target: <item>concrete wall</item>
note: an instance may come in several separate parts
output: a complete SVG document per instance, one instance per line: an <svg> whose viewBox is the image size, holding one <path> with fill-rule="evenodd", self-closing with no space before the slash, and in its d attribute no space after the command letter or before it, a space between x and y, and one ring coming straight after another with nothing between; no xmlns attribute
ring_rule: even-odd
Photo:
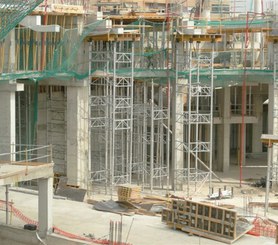
<svg viewBox="0 0 278 245"><path fill-rule="evenodd" d="M43 243L39 241L36 235L36 232L8 226L4 225L0 225L0 244L3 245L42 245ZM76 241L63 238L56 235L50 235L52 236L47 236L47 238L43 241L48 245L79 245L90 244L92 243L82 242Z"/></svg>

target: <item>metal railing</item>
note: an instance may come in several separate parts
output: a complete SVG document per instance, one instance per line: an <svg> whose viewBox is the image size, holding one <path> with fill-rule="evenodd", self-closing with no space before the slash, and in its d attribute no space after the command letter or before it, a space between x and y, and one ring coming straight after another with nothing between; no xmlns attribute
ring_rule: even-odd
<svg viewBox="0 0 278 245"><path fill-rule="evenodd" d="M32 162L45 163L49 163L53 162L52 157L52 145L34 145L18 144L14 144L8 145L0 144L0 150L6 152L0 153L0 162L6 164L14 164L22 162Z"/></svg>

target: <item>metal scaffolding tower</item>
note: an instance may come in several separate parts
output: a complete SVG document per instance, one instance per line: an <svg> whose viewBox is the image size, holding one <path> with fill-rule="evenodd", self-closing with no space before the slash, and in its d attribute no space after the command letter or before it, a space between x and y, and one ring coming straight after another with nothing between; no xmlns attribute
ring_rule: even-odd
<svg viewBox="0 0 278 245"><path fill-rule="evenodd" d="M200 42L190 40L177 45L176 48L176 78L174 92L175 95L174 110L177 114L173 116L174 154L174 188L182 188L186 182L187 188L187 195L189 196L193 194L190 188L193 183L195 187L194 192L198 191L206 181L211 180L212 169L212 142L213 120L213 70L214 48L214 42L212 42L212 52L209 54L200 54ZM200 69L207 71L211 79L208 84L202 82L200 76ZM189 78L186 80L179 76L179 71L189 69ZM186 55L183 56L184 51ZM194 43L195 46L193 50Z"/></svg>
<svg viewBox="0 0 278 245"><path fill-rule="evenodd" d="M132 151L133 111L133 88L134 42L115 42L111 43L99 41L92 44L92 50L90 59L92 69L98 70L99 75L92 75L90 97L90 109L91 145L92 153L91 151L92 170L90 178L92 182L104 182L111 187L111 193L114 185L126 183L131 183L132 157ZM129 72L123 75L116 72L120 69L128 69Z"/></svg>

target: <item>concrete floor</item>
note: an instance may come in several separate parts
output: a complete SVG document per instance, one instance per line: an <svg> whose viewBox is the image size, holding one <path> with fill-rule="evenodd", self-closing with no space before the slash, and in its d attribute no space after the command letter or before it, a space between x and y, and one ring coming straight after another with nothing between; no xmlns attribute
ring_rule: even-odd
<svg viewBox="0 0 278 245"><path fill-rule="evenodd" d="M69 232L79 235L92 234L97 238L108 238L110 221L123 221L123 241L135 245L167 245L171 244L178 245L188 244L193 245L202 245L200 244L213 245L222 244L222 243L196 236L189 236L185 233L168 228L165 224L161 222L161 217L142 216L142 215L125 216L104 212L100 212L93 209L92 206L86 203L60 199L53 199L53 217L54 225L63 230ZM243 178L244 184L240 189L239 184L239 169L237 165L231 165L229 173L217 173L223 180L224 184L217 181L213 181L212 185L216 188L223 188L224 185L233 186L235 195L234 199L229 199L218 201L211 201L217 203L235 204L238 214L250 215L246 210L246 199L257 201L264 202L264 189L252 188L249 183L266 175L266 168L243 168ZM10 191L9 196L14 203L15 207L17 208L30 218L37 220L38 198L36 194L27 194L31 192L23 189L19 191ZM257 245L266 245L274 244L274 238L258 237L245 235L233 244L240 245L244 245L248 244ZM208 185L206 185L194 196L193 200L198 201L209 201L206 197L208 193ZM246 165L262 165L266 162L265 155L255 159L247 159ZM268 217L278 221L278 211L269 209ZM92 196L97 200L109 200L111 196L106 196L99 193ZM12 216L12 225L23 227L24 222ZM264 212L264 208L256 208L251 215L259 215L263 216ZM274 201L278 202L278 198L276 197L274 192L270 192L270 201ZM0 216L0 222L5 223L5 212L1 209ZM5 200L5 189L0 187L0 199ZM165 191L154 191L153 194L165 195ZM175 194L181 196L185 196L185 192L176 192ZM113 200L118 200L115 195ZM151 194L146 192L145 194Z"/></svg>
<svg viewBox="0 0 278 245"><path fill-rule="evenodd" d="M93 234L97 238L108 238L110 220L119 221L122 219L123 223L123 240L134 245L166 245L173 244L177 245L188 244L199 244L216 245L221 243L211 240L194 236L189 236L184 232L172 230L162 223L160 217L154 217L137 215L131 216L120 216L120 215L93 210L91 205L85 203L72 201L68 200L54 199L53 214L54 225L64 230L78 235L89 234ZM32 194L28 194L20 192L10 191L10 199L13 200L15 207L19 209L27 216L37 220L37 203L38 199L36 195ZM248 244L259 245L266 245L274 244L274 238L256 237L245 235L234 244L239 245L244 245ZM223 200L223 202L234 203L240 205L242 202L242 196L229 200ZM12 225L20 226L22 227L25 223L14 217L12 219ZM3 209L0 213L1 224L5 222L5 213ZM0 197L3 201L5 197L5 191L2 187L0 190ZM200 195L193 200L203 199L205 198ZM129 228L131 230L128 237ZM258 198L262 198L261 194ZM103 195L101 199L105 198Z"/></svg>

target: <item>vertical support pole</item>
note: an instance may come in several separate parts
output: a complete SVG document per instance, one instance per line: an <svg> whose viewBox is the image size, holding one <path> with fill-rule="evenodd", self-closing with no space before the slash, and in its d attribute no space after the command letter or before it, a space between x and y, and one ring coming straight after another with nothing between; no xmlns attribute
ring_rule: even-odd
<svg viewBox="0 0 278 245"><path fill-rule="evenodd" d="M172 188L175 192L176 191L177 179L177 166L176 137L176 127L177 115L176 104L178 76L178 72L179 68L178 63L178 57L179 53L177 45L177 43L175 43L175 58L176 56L175 63L175 78L173 82L172 89L172 101L171 99L172 105L172 113L173 111L172 118L172 149L171 160L172 166L170 170L170 162L167 161L167 169L168 173L167 180L167 187L169 184L170 180L169 178L171 173L171 180Z"/></svg>
<svg viewBox="0 0 278 245"><path fill-rule="evenodd" d="M213 100L214 96L213 97L214 89L214 55L215 43L213 39L212 43L211 62L211 87L210 106L210 143L209 168L209 190L211 190L212 174L212 159L213 153L212 155L213 147L213 114L214 108L213 110L214 102ZM212 194L211 192L210 194Z"/></svg>
<svg viewBox="0 0 278 245"><path fill-rule="evenodd" d="M187 141L187 197L189 197L190 191L190 175L191 157L191 124L190 120L188 120L188 124ZM192 73L191 69L192 63L192 41L189 41L189 77L188 96L187 100L188 110L188 119L190 119L191 115L191 99L192 81Z"/></svg>
<svg viewBox="0 0 278 245"><path fill-rule="evenodd" d="M131 85L130 94L130 133L129 152L129 182L131 185L132 179L132 175L133 157L133 119L134 121L133 114L133 103L134 98L133 97L134 91L133 87L134 89L134 42L132 42L131 45L132 45L131 50L131 58L130 56L131 62L131 70L130 87Z"/></svg>
<svg viewBox="0 0 278 245"><path fill-rule="evenodd" d="M89 45L89 66L88 85L88 107L89 105L88 112L88 120L89 118L88 127L88 175L87 188L89 190L91 186L91 170L92 172L91 165L91 102L92 104L91 95L91 80L92 60L92 42L90 42Z"/></svg>
<svg viewBox="0 0 278 245"><path fill-rule="evenodd" d="M8 185L4 186L6 187L6 193L5 191L6 197L6 223L8 226L9 216L9 205L8 207L9 203L9 186Z"/></svg>
<svg viewBox="0 0 278 245"><path fill-rule="evenodd" d="M167 74L167 126L166 143L166 156L167 174L167 191L169 188L169 177L170 173L169 168L170 170L170 136L171 118L171 84L169 74ZM168 69L168 63L167 66L167 73L169 72ZM167 52L169 52L168 50ZM162 132L163 134L163 131Z"/></svg>
<svg viewBox="0 0 278 245"><path fill-rule="evenodd" d="M198 40L196 44L197 54L197 82L198 90L200 86L201 88L200 79L200 43ZM198 172L198 165L199 151L198 147L194 147L196 148L194 153L195 155L195 170L194 168L195 175L195 179L194 183L195 187L195 191L197 190L197 186L198 176L197 178ZM195 112L198 117L199 115L199 108L201 92L198 91L196 97L196 102L195 100L196 106ZM198 119L195 124L195 144L198 144L199 140L199 126ZM190 119L192 117L189 117L189 121ZM191 100L192 102L192 99Z"/></svg>
<svg viewBox="0 0 278 245"><path fill-rule="evenodd" d="M147 111L147 105L146 107L147 102L147 98L148 90L146 81L144 81L143 86L143 138L146 140L143 140L143 158L142 175L143 189L144 191L145 183L145 173L147 173L146 168L147 170Z"/></svg>
<svg viewBox="0 0 278 245"><path fill-rule="evenodd" d="M154 85L153 80L152 78L151 87L151 125L150 146L150 183L151 193L153 190L153 182L154 160Z"/></svg>
<svg viewBox="0 0 278 245"><path fill-rule="evenodd" d="M270 180L270 175L272 160L272 149L273 145L269 142L268 147L268 155L267 168L266 185L265 202L264 215L266 218L267 211L268 213L269 201L269 196Z"/></svg>
<svg viewBox="0 0 278 245"><path fill-rule="evenodd" d="M49 235L52 231L52 225L53 227L52 220L52 210L53 182L53 178L43 178L45 179L40 179L38 180L39 194L38 203L38 209L39 215L38 213L39 229L39 234L41 238L45 238L48 233Z"/></svg>
<svg viewBox="0 0 278 245"><path fill-rule="evenodd" d="M111 145L110 149L111 153L110 164L110 174L111 194L111 200L112 198L113 193L114 177L114 167L115 159L114 161L115 153L115 117L116 97L116 82L117 84L116 69L117 69L116 64L117 57L116 42L114 42L113 45L113 73L112 90L112 120L111 127L112 125L111 134Z"/></svg>

